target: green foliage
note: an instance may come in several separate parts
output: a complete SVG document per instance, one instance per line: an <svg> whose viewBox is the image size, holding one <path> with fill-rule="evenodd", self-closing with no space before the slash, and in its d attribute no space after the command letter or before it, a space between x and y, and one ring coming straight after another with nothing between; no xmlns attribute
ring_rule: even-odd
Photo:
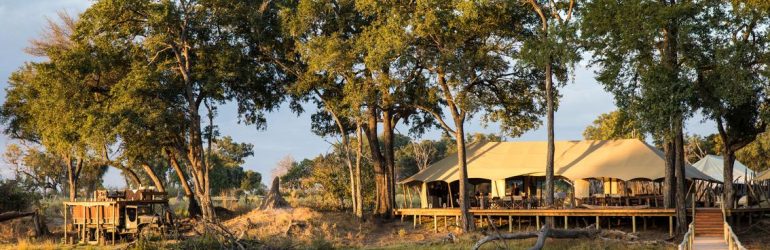
<svg viewBox="0 0 770 250"><path fill-rule="evenodd" d="M639 120L646 131L651 131L656 138L670 137L672 123L692 114L692 110L688 107L688 103L693 97L693 79L682 73L678 58L683 55L679 45L687 44L692 40L687 34L692 24L694 7L690 2L678 2L674 4L649 1L629 1L595 0L586 2L581 9L581 36L585 47L595 55L590 62L597 67L597 79L607 90L615 95L616 103L623 111L640 116ZM672 45L661 44L660 41L671 41ZM668 28L668 32L660 31Z"/></svg>
<svg viewBox="0 0 770 250"><path fill-rule="evenodd" d="M15 180L0 180L0 193L4 195L0 195L0 213L4 212L13 211L27 211L27 210L37 198L36 194L29 191L23 189L19 182Z"/></svg>
<svg viewBox="0 0 770 250"><path fill-rule="evenodd" d="M482 112L482 122L498 122L502 130L514 137L539 125L538 116L544 113L542 102L541 71L520 67L521 43L533 33L529 29L534 17L518 4L508 1L427 1L416 4L410 11L415 13L409 16L408 24L413 28L412 37L418 62L426 69L427 87L425 106L432 107L448 103L454 121L461 121L478 112ZM434 108L432 112L441 113L442 109Z"/></svg>
<svg viewBox="0 0 770 250"><path fill-rule="evenodd" d="M246 170L242 179L240 183L240 189L251 192L256 194L259 193L264 192L262 185L262 177L260 173L250 170Z"/></svg>
<svg viewBox="0 0 770 250"><path fill-rule="evenodd" d="M304 159L299 162L293 162L287 172L281 177L282 185L293 188L300 188L302 185L302 180L310 176L313 170L314 164L315 164L314 160Z"/></svg>
<svg viewBox="0 0 770 250"><path fill-rule="evenodd" d="M16 179L26 190L32 190L41 191L46 194L50 191L55 193L58 189L63 187L66 182L66 171L60 158L35 148L30 148L22 149L22 147L16 144L9 144L5 150L4 157L5 161L10 165L16 177Z"/></svg>
<svg viewBox="0 0 770 250"><path fill-rule="evenodd" d="M632 115L619 110L608 113L601 114L595 121L584 130L583 135L586 140L603 140L626 139L635 139L646 140L640 123Z"/></svg>
<svg viewBox="0 0 770 250"><path fill-rule="evenodd" d="M226 136L216 140L209 155L209 164L210 170L209 175L211 192L217 194L224 190L237 188L241 188L246 180L249 185L246 186L255 189L260 186L254 186L252 181L256 178L261 182L261 174L252 172L248 180L247 175L242 166L246 157L254 155L253 144L233 142L232 137Z"/></svg>
<svg viewBox="0 0 770 250"><path fill-rule="evenodd" d="M747 166L753 170L757 172L765 170L770 168L770 133L764 132L757 137L757 139L743 148L736 152L736 159Z"/></svg>
<svg viewBox="0 0 770 250"><path fill-rule="evenodd" d="M700 6L697 25L691 33L694 38L687 55L687 62L691 64L697 74L696 84L698 96L697 103L705 115L716 121L721 135L726 140L724 144L730 152L734 152L754 140L758 134L764 132L770 117L770 109L766 100L769 84L766 58L770 58L770 53L767 27L770 23L770 12L747 5L716 1L706 1Z"/></svg>

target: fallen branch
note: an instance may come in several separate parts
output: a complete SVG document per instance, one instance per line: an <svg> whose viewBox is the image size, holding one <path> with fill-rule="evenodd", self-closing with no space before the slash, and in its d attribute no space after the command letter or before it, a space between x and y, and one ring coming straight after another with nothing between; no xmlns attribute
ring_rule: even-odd
<svg viewBox="0 0 770 250"><path fill-rule="evenodd" d="M556 229L551 229L544 226L540 231L515 233L492 235L487 236L475 243L472 249L475 250L479 249L483 244L497 240L524 239L539 237L542 237L543 244L538 244L535 245L532 249L541 249L544 242L545 238L575 238L586 237L588 238L593 237L599 232L594 229L574 229L570 230ZM538 239L538 243L542 240Z"/></svg>
<svg viewBox="0 0 770 250"><path fill-rule="evenodd" d="M19 218L21 218L35 215L35 212L26 212L10 211L12 212L8 212L2 213L0 215L0 222L2 222Z"/></svg>
<svg viewBox="0 0 770 250"><path fill-rule="evenodd" d="M1 222L27 217L33 217L33 224L36 236L41 236L50 234L50 233L45 223L45 219L39 214L37 210L30 212L22 212L14 211L2 213L0 215L0 222Z"/></svg>

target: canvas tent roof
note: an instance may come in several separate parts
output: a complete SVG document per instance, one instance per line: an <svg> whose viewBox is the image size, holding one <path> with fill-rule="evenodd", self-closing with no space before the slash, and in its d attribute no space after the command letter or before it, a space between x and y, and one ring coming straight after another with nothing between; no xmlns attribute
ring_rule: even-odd
<svg viewBox="0 0 770 250"><path fill-rule="evenodd" d="M762 180L766 180L770 179L770 169L766 169L759 173L757 175L753 180L761 181Z"/></svg>
<svg viewBox="0 0 770 250"><path fill-rule="evenodd" d="M653 180L664 178L665 172L665 165L663 153L641 141L636 139L616 140L559 141L555 142L555 175L565 177L572 180L579 179L608 177L625 180L640 179L648 179ZM479 178L495 180L522 175L544 176L546 153L546 141L540 142L492 142L469 145L466 152L469 178ZM426 182L439 181L451 182L459 179L457 160L457 156L452 154L412 176L401 181L405 183L416 181ZM687 165L685 173L687 178L691 179L714 180L691 166Z"/></svg>
<svg viewBox="0 0 770 250"><path fill-rule="evenodd" d="M694 167L718 181L722 182L724 181L723 174L724 167L723 166L723 159L721 156L711 155L707 155L697 162L692 165ZM733 177L736 183L744 184L747 179L750 180L754 178L755 174L754 172L743 164L736 160L735 160L734 164L733 173Z"/></svg>

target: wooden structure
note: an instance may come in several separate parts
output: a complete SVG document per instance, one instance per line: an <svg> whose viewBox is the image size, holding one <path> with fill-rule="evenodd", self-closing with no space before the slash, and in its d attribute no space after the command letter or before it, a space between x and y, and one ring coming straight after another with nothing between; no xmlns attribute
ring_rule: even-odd
<svg viewBox="0 0 770 250"><path fill-rule="evenodd" d="M633 209L601 208L599 209L469 209L472 216L477 219L477 223L483 225L487 219L487 215L489 218L508 219L508 231L513 231L513 217L534 217L537 224L536 228L540 228L540 221L541 217L550 217L563 218L565 229L568 225L569 217L594 217L596 222L595 225L598 230L601 226L600 219L603 217L631 217L633 233L637 231L637 217L641 217L646 228L646 218L651 217L668 217L669 233L672 237L674 233L674 217L676 213L675 209L665 209L651 208ZM431 209L409 208L395 209L396 214L401 216L402 222L405 217L413 216L413 225L415 226L423 216L432 217L434 231L437 231L437 222L439 217L443 217L445 224L448 218L455 217L455 224L459 219L461 212L459 208L437 208Z"/></svg>
<svg viewBox="0 0 770 250"><path fill-rule="evenodd" d="M146 230L157 230L163 232L173 228L173 214L170 210L165 192L160 192L150 189L111 191L104 190L96 191L90 200L84 201L63 202L64 208L64 243L79 243L100 244L105 243L109 236L113 244L118 237L129 235L134 237Z"/></svg>

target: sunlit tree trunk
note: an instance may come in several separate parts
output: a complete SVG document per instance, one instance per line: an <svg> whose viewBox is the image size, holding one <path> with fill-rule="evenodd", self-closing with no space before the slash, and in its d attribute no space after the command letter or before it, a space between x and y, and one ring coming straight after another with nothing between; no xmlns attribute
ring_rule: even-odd
<svg viewBox="0 0 770 250"><path fill-rule="evenodd" d="M142 167L145 172L150 178L153 182L157 191L161 192L165 192L165 188L162 181L161 180L157 175L150 165L146 163L141 163Z"/></svg>
<svg viewBox="0 0 770 250"><path fill-rule="evenodd" d="M188 215L191 217L196 217L201 216L202 212L193 192L191 189L182 169L175 155L168 147L165 151L170 160L171 165L174 169L179 179L181 185L188 200Z"/></svg>
<svg viewBox="0 0 770 250"><path fill-rule="evenodd" d="M371 104L367 108L367 122L366 133L372 157L372 161L374 168L376 192L375 199L375 216L385 218L389 218L392 211L392 205L390 202L390 190L388 186L390 178L388 172L386 163L380 148L377 128L378 120L377 108Z"/></svg>

